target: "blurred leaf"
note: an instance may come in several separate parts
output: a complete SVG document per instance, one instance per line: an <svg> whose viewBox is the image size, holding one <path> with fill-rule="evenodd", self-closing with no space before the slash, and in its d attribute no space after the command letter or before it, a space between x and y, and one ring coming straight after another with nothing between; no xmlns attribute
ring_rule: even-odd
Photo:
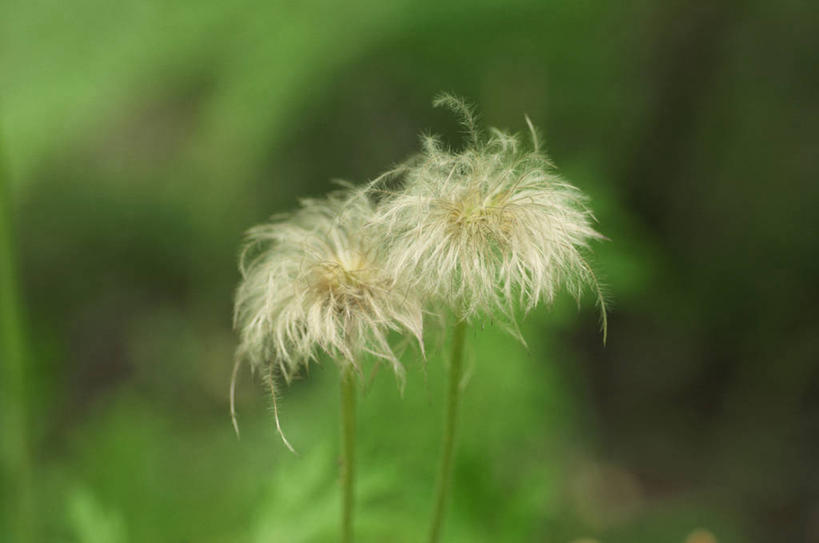
<svg viewBox="0 0 819 543"><path fill-rule="evenodd" d="M76 486L70 492L67 499L67 509L68 523L74 534L76 543L123 543L127 541L123 519L117 512L107 509L95 499L93 495L86 487Z"/></svg>

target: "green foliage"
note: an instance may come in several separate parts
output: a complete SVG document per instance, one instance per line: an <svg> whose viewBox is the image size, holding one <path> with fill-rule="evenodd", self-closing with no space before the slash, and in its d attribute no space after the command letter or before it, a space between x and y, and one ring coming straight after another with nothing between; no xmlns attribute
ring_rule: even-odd
<svg viewBox="0 0 819 543"><path fill-rule="evenodd" d="M31 490L32 480L27 406L29 401L26 391L30 377L27 365L22 308L20 302L14 228L8 196L9 192L3 158L3 149L0 145L0 497L4 506L0 509L0 527L5 526L18 543L27 543L32 536L33 503Z"/></svg>
<svg viewBox="0 0 819 543"><path fill-rule="evenodd" d="M88 490L81 487L75 487L69 494L67 500L67 522L73 531L76 543L125 543L127 540L121 515L111 511L107 511L94 497Z"/></svg>

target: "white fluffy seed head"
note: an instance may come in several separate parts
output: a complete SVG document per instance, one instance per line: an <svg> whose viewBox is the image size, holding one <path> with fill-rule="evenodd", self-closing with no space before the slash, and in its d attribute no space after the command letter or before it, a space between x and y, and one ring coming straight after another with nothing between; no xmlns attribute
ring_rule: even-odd
<svg viewBox="0 0 819 543"><path fill-rule="evenodd" d="M422 302L399 283L399 278L387 272L384 263L384 245L379 238L366 235L364 228L373 215L374 207L365 192L349 188L321 200L305 199L299 210L291 215L275 217L273 221L250 230L240 260L242 279L236 294L234 324L240 334L239 359L246 360L255 368L271 363L288 382L303 366L323 352L342 364L349 364L358 369L360 355L369 353L389 362L400 379L404 370L390 346L387 337L390 331L407 332L422 342Z"/></svg>
<svg viewBox="0 0 819 543"><path fill-rule="evenodd" d="M425 137L421 154L371 184L371 190L385 195L373 224L385 231L391 245L386 265L408 283L449 305L460 317L467 318L482 314L504 317L511 324L516 306L528 311L542 301L551 302L560 289L566 289L577 298L587 285L595 290L602 306L603 300L595 275L584 257L590 240L603 237L591 227L594 220L581 191L558 177L549 159L540 151L536 132L527 118L531 133L532 147L526 150L517 136L493 129L486 136L478 132L472 111L460 100L446 94L435 103L449 107L460 114L469 137L467 146L461 151L446 150L435 137ZM400 179L400 189L396 191L385 189L395 177ZM602 307L604 330L605 336L605 311Z"/></svg>

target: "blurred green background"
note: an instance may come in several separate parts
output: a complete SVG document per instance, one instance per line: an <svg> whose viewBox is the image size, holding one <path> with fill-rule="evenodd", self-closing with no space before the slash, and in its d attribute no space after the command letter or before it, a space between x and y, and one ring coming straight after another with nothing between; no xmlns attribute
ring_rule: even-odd
<svg viewBox="0 0 819 543"><path fill-rule="evenodd" d="M452 115L430 108L432 96L445 89L476 103L486 124L523 132L525 113L542 129L551 155L563 174L590 195L602 230L611 240L596 247L597 263L613 296L608 345L603 348L590 295L579 310L569 298L529 315L523 325L528 351L488 323L470 331L469 368L447 542L490 542L711 543L819 541L819 223L819 13L811 1L457 2L349 2L3 0L0 4L0 150L3 214L0 222L2 511L1 542L318 542L335 540L337 523L337 374L328 360L285 392L280 405L283 426L300 455L289 454L275 434L269 400L261 384L244 374L239 382L240 441L231 432L227 398L235 336L230 327L237 252L244 230L306 197L325 194L335 177L363 183L417 150L419 132L432 131L460 141ZM361 401L357 532L362 542L417 542L427 533L441 424L445 337L433 340L426 370L414 354L403 399L388 372L380 372Z"/></svg>

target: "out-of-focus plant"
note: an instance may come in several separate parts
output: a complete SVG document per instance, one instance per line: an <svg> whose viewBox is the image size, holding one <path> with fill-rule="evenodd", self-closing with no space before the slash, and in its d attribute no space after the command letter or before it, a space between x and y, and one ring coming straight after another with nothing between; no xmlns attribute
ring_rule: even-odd
<svg viewBox="0 0 819 543"><path fill-rule="evenodd" d="M67 500L67 509L68 523L73 529L77 543L126 543L127 539L125 527L122 517L118 512L107 510L87 488L78 486L73 489Z"/></svg>
<svg viewBox="0 0 819 543"><path fill-rule="evenodd" d="M3 501L6 505L4 513L9 520L10 534L14 541L25 543L33 539L31 532L33 528L31 477L26 408L26 372L24 338L17 282L15 248L11 213L10 190L6 183L2 160L3 147L0 147L0 454Z"/></svg>

